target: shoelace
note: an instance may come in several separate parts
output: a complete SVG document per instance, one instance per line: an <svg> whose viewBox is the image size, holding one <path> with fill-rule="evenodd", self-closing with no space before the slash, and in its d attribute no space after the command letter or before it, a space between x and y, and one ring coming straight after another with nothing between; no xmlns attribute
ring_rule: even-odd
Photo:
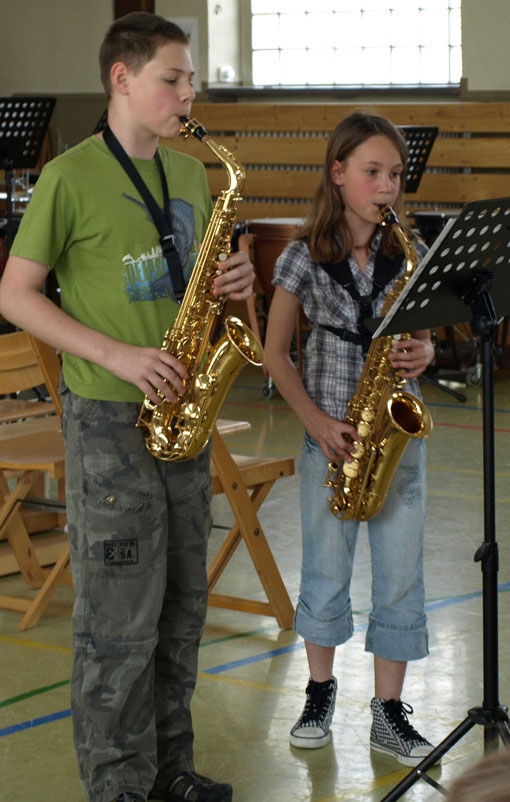
<svg viewBox="0 0 510 802"><path fill-rule="evenodd" d="M425 739L414 728L409 721L408 715L412 715L414 711L411 705L398 700L391 699L384 702L384 707L386 711L391 718L399 734L422 743Z"/></svg>
<svg viewBox="0 0 510 802"><path fill-rule="evenodd" d="M319 713L330 702L333 685L330 683L324 688L318 688L313 685L307 695L305 706L301 719L301 723L315 723L320 721Z"/></svg>

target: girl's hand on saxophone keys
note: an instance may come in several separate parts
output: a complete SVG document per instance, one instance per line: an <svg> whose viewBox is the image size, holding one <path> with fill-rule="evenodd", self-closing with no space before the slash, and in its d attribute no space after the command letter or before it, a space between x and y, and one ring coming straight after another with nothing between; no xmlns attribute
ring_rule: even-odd
<svg viewBox="0 0 510 802"><path fill-rule="evenodd" d="M403 378L408 379L415 378L421 374L434 359L434 349L430 337L430 332L414 332L409 339L398 340L394 340L392 349L387 356L393 368L400 371Z"/></svg>
<svg viewBox="0 0 510 802"><path fill-rule="evenodd" d="M218 262L217 268L220 274L215 279L213 285L213 294L216 296L226 295L233 300L245 300L251 296L253 292L254 271L253 266L246 251L239 251L230 254L226 260Z"/></svg>
<svg viewBox="0 0 510 802"><path fill-rule="evenodd" d="M352 452L356 449L355 442L359 438L355 427L345 422L339 420L322 411L318 408L313 417L306 422L306 428L311 437L319 443L322 451L328 460L336 459L340 458L347 462L352 462Z"/></svg>

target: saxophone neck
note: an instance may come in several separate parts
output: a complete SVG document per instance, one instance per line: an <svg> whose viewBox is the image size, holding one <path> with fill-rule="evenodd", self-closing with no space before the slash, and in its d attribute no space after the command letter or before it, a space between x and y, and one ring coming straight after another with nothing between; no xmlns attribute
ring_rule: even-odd
<svg viewBox="0 0 510 802"><path fill-rule="evenodd" d="M392 231L398 240L402 248L406 262L406 274L410 275L416 267L419 260L418 255L409 237L400 222L394 210L389 206L385 206L381 208L380 215L381 216L380 225L390 227Z"/></svg>
<svg viewBox="0 0 510 802"><path fill-rule="evenodd" d="M244 186L245 176L245 172L242 166L233 153L210 137L203 125L195 119L191 118L181 117L181 135L185 138L196 137L208 147L228 172L229 178L229 185L223 192L229 196L236 194L240 195Z"/></svg>

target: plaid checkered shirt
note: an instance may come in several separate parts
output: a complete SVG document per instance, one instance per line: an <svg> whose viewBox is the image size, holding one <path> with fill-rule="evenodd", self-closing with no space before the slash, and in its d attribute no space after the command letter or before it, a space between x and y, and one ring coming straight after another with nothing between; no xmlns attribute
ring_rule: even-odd
<svg viewBox="0 0 510 802"><path fill-rule="evenodd" d="M317 263L312 262L306 242L294 241L288 245L275 264L273 282L298 297L311 327L305 350L303 374L303 383L312 400L323 410L341 421L345 416L347 403L355 393L364 362L361 345L345 340L323 327L343 328L354 333L358 331L359 303ZM360 270L355 259L349 254L348 261L356 286L361 296L368 296L372 291L376 253L381 243L382 236L379 231L374 238L365 272ZM388 283L387 287L379 294L374 303L374 316L379 316L383 307L385 295L392 283ZM417 379L406 382L406 389L420 397ZM422 242L414 243L421 259L426 254L426 247Z"/></svg>

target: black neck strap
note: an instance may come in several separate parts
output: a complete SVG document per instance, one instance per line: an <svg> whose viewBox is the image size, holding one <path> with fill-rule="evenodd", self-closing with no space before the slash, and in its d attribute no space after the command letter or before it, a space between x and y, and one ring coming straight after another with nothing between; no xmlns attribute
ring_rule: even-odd
<svg viewBox="0 0 510 802"><path fill-rule="evenodd" d="M135 186L143 200L154 223L160 235L160 243L167 262L175 299L180 302L184 296L185 288L184 276L178 252L175 245L170 210L169 192L164 169L157 150L154 157L161 181L164 203L163 210L159 207L134 164L107 124L103 132L104 142L121 165Z"/></svg>
<svg viewBox="0 0 510 802"><path fill-rule="evenodd" d="M364 356L367 355L372 337L364 322L367 319L373 317L373 303L386 285L398 275L403 263L403 254L398 254L394 257L389 257L379 248L376 253L371 295L361 296L357 287L347 258L339 262L320 263L321 267L338 283L345 289L358 304L359 312L356 332L352 332L344 328L323 325L321 328L325 328L342 339L360 345Z"/></svg>

